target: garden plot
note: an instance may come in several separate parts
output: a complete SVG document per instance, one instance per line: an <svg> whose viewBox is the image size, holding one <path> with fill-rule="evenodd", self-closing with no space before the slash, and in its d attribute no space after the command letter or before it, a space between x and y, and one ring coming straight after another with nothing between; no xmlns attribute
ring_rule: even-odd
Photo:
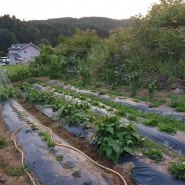
<svg viewBox="0 0 185 185"><path fill-rule="evenodd" d="M65 147L55 146L53 145L49 147L47 145L42 139L39 135L39 133L44 132L48 132L48 130L42 126L38 120L32 115L31 115L25 110L16 102L16 101L12 100L8 102L5 102L2 106L3 111L2 112L4 119L10 130L12 132L21 127L23 127L15 136L24 151L24 158L26 166L36 175L40 183L44 185L57 185L61 183L65 185L70 184L95 184L93 185L102 184L108 184L112 185L113 183L101 170L93 164L85 157L74 150ZM59 143L69 145L63 139L58 137L57 135L53 135L55 140ZM31 127L30 123L34 123L39 126Z"/></svg>
<svg viewBox="0 0 185 185"><path fill-rule="evenodd" d="M185 155L185 141L184 141L177 137L161 132L160 132L154 128L148 127L140 123L136 123L138 122L135 123L139 130L139 131L143 136L148 138L180 154L181 155ZM87 130L85 131L78 126L63 126L71 132L73 132L73 133L83 137L89 138L88 134L89 135L92 135L92 130ZM99 113L103 115L115 115L116 109L114 109L110 112L106 110L111 107L105 106L104 107L106 108L100 108L96 106L92 106L92 105L88 103L92 112ZM80 103L84 102L78 98L75 98L71 96L65 94L65 95L61 93L55 93L55 95L64 97L67 101L71 101L79 103ZM52 109L46 106L46 107L41 110L42 111L50 117L55 119L56 121L56 113L53 112ZM35 87L43 91L50 91L48 87L44 87L38 84L34 84ZM121 120L124 122L128 122L130 121L125 118L121 117Z"/></svg>
<svg viewBox="0 0 185 185"><path fill-rule="evenodd" d="M51 109L49 110L50 109L46 106L47 107L43 106L42 107L42 111L46 113L47 112L48 117L49 115L53 117L56 117L52 115L55 113L54 112L53 113ZM177 181L173 179L173 180L169 177L171 176L166 176L169 178L166 182L166 184L169 184L169 181L173 182L174 185L179 183L180 184L184 184L184 182ZM67 97L67 100L71 100L75 101L75 99L70 97L71 96L66 96L65 94L65 97ZM35 85L37 86L37 88L44 90L45 88L39 85ZM57 93L58 96L63 96L61 94ZM47 108L47 111L44 111L45 108ZM163 180L167 178L165 176ZM145 174L146 176L149 174ZM139 185L139 182L138 183Z"/></svg>
<svg viewBox="0 0 185 185"><path fill-rule="evenodd" d="M154 107L149 104L150 103L142 102L136 102L131 99L127 98L120 97L116 97L111 101L118 102L119 102L123 104L123 105L130 106L137 109L144 111L158 113L164 115L168 115L180 120L182 120L184 123L185 121L185 113L183 112L178 112L173 109L175 108L172 108L165 106ZM91 94L95 96L98 96L102 98L110 99L112 98L108 95L101 95L98 93L93 92L90 90L86 90L75 88L74 86L70 85L64 85L64 83L56 80L52 80L48 82L51 83L51 84L63 87L65 89L69 89L77 93Z"/></svg>

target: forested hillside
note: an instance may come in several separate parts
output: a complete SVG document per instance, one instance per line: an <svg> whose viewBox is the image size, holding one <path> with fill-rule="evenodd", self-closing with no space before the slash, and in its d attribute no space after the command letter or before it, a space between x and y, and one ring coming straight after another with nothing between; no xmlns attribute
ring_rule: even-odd
<svg viewBox="0 0 185 185"><path fill-rule="evenodd" d="M109 30L119 27L124 27L129 25L131 21L130 19L122 20L116 20L108 18L96 17L86 17L78 19L74 18L60 18L45 20L26 21L22 21L18 19L14 16L10 17L9 15L5 15L0 18L0 51L7 52L7 48L13 43L27 43L32 42L37 45L43 41L43 40L49 42L53 46L58 45L58 36L62 35L65 36L71 36L74 32L76 27L82 30L91 29L95 29L100 37L109 37Z"/></svg>

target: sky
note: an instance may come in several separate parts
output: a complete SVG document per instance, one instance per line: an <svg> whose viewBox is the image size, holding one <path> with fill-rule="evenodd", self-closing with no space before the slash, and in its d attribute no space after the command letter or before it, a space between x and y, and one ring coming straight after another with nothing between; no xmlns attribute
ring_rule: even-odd
<svg viewBox="0 0 185 185"><path fill-rule="evenodd" d="M153 3L159 3L161 0L1 0L1 7L0 16L7 14L14 16L19 19L27 21L30 20L45 20L53 18L72 17L74 18L89 17L93 16L98 17L105 17L115 19L126 19L139 14L146 15L147 11L151 8Z"/></svg>

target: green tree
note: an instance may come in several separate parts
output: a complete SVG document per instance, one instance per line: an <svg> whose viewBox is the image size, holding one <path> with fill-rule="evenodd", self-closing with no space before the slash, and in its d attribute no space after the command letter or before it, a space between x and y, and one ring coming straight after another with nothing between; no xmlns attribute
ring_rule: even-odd
<svg viewBox="0 0 185 185"><path fill-rule="evenodd" d="M10 44L17 43L17 41L16 37L14 33L8 31L10 30L6 29L0 29L0 50L4 52L5 53L7 53L7 49L12 45Z"/></svg>

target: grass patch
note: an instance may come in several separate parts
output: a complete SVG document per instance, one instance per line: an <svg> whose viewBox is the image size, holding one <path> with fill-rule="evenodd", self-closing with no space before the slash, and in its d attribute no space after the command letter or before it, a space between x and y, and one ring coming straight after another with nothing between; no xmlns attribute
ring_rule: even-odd
<svg viewBox="0 0 185 185"><path fill-rule="evenodd" d="M143 153L144 155L153 160L155 160L155 162L157 162L161 161L162 157L162 150L160 149L156 149L150 148L143 151Z"/></svg>
<svg viewBox="0 0 185 185"><path fill-rule="evenodd" d="M8 143L7 142L5 139L6 138L0 137L0 149L5 147L5 145L6 147Z"/></svg>
<svg viewBox="0 0 185 185"><path fill-rule="evenodd" d="M5 173L8 175L13 176L17 176L18 177L24 175L24 168L22 167L17 166L13 165L11 166L9 166L5 168Z"/></svg>

